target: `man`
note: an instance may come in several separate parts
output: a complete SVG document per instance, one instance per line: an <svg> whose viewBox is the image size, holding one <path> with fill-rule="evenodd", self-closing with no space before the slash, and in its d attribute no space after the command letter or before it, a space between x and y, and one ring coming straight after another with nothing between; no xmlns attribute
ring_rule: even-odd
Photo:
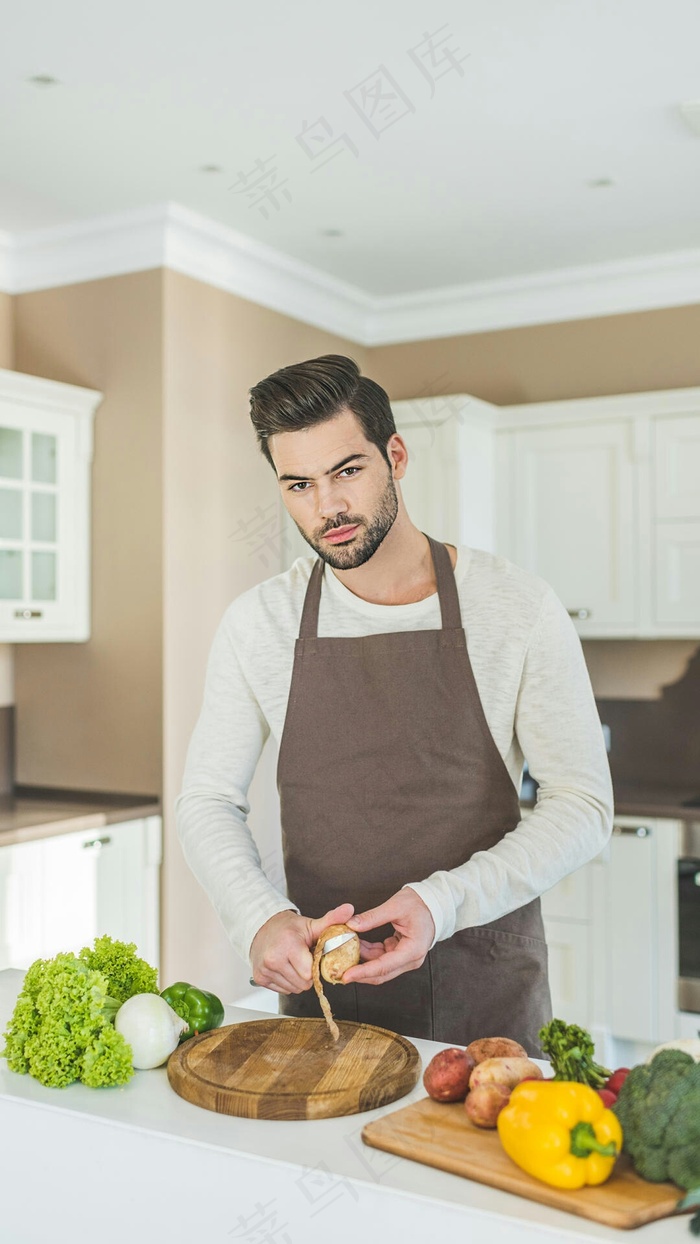
<svg viewBox="0 0 700 1244"><path fill-rule="evenodd" d="M395 428L387 394L344 356L329 355L281 369L251 389L251 416L261 450L274 470L286 509L314 553L235 599L223 617L210 654L204 704L190 744L182 793L177 802L178 831L187 860L213 901L234 946L250 961L253 981L279 992L284 1014L320 1015L311 983L311 949L330 923L346 922L361 935L361 962L327 990L336 1016L373 1023L410 1035L463 1045L483 1035L511 1036L537 1055L539 1027L552 1016L539 896L602 849L612 829L612 790L602 733L578 637L562 605L544 581L484 551L440 543L414 526L403 504L400 484L408 465L407 447ZM248 787L269 732L279 742L278 783L287 896L268 882L246 823ZM539 785L536 808L521 820L518 796L524 754Z"/></svg>

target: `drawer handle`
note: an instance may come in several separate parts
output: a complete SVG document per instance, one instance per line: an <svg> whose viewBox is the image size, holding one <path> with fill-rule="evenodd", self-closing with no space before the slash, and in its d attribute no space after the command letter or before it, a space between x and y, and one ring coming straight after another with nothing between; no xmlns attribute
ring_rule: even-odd
<svg viewBox="0 0 700 1244"><path fill-rule="evenodd" d="M112 840L110 836L105 836L87 841L82 844L83 849L94 849L99 851L104 847L111 845Z"/></svg>
<svg viewBox="0 0 700 1244"><path fill-rule="evenodd" d="M14 610L14 617L18 619L26 619L41 618L43 615L43 611L39 610L34 610L27 608Z"/></svg>
<svg viewBox="0 0 700 1244"><path fill-rule="evenodd" d="M612 833L617 836L633 836L639 838L646 838L650 836L652 832L651 828L644 826L626 826L614 825Z"/></svg>
<svg viewBox="0 0 700 1244"><path fill-rule="evenodd" d="M577 609L572 609L568 610L568 615L575 620L581 620L581 621L589 619L592 615L592 610L585 608L579 608Z"/></svg>

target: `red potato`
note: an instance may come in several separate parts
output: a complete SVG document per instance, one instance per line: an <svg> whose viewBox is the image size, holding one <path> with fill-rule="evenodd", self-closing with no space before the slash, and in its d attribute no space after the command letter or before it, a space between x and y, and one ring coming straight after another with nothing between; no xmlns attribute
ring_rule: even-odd
<svg viewBox="0 0 700 1244"><path fill-rule="evenodd" d="M527 1058L519 1057L515 1058L493 1058L485 1060L476 1066L470 1078L470 1090L489 1084L499 1084L505 1086L510 1092L518 1083L527 1078L540 1080L544 1078L541 1071L534 1062Z"/></svg>
<svg viewBox="0 0 700 1244"><path fill-rule="evenodd" d="M497 1125L497 1119L500 1112L510 1099L510 1091L505 1085L491 1083L470 1090L465 1102L465 1108L467 1116L472 1123L478 1127L495 1129Z"/></svg>
<svg viewBox="0 0 700 1244"><path fill-rule="evenodd" d="M468 1091L471 1074L474 1068L474 1061L465 1050L454 1047L438 1052L427 1066L423 1076L423 1084L428 1094L433 1100L441 1102L451 1102L464 1100Z"/></svg>
<svg viewBox="0 0 700 1244"><path fill-rule="evenodd" d="M477 1064L492 1058L500 1058L509 1057L513 1058L528 1057L527 1052L522 1045L511 1039L502 1037L490 1037L474 1041L467 1047L467 1051Z"/></svg>

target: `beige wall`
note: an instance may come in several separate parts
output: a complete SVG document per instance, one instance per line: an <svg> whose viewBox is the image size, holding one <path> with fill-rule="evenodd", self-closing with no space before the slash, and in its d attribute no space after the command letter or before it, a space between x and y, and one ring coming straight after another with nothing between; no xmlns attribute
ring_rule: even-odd
<svg viewBox="0 0 700 1244"><path fill-rule="evenodd" d="M19 371L100 390L106 395L96 413L92 483L92 637L87 643L15 644L15 684L17 711L17 780L22 783L144 793L160 793L162 761L162 513L162 272L152 271L15 296L15 368Z"/></svg>
<svg viewBox="0 0 700 1244"><path fill-rule="evenodd" d="M370 375L396 399L465 392L498 405L513 404L700 385L700 305L458 336L375 348L369 351Z"/></svg>
<svg viewBox="0 0 700 1244"><path fill-rule="evenodd" d="M14 314L13 299L11 295L0 291L0 368L9 369L14 369Z"/></svg>
<svg viewBox="0 0 700 1244"><path fill-rule="evenodd" d="M258 450L249 416L248 389L264 376L282 366L326 352L351 354L363 368L367 353L359 346L184 276L165 271L164 341L165 345L163 457L164 470L164 797L166 838L163 888L164 976L193 977L229 998L248 992L248 970L232 952L216 915L185 863L176 840L172 808L180 788L188 740L201 705L207 655L215 629L232 598L281 569L276 509L279 493L273 472ZM264 860L273 848L279 808L275 785L276 745L270 739L249 792L251 811L249 822ZM262 549L244 538L259 522L272 541Z"/></svg>

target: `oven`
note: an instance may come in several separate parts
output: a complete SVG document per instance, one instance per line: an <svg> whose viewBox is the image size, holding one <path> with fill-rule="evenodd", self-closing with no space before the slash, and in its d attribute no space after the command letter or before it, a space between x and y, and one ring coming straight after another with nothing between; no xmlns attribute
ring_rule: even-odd
<svg viewBox="0 0 700 1244"><path fill-rule="evenodd" d="M677 864L678 908L678 1005L680 1011L700 1013L700 821L683 824L679 859Z"/></svg>

